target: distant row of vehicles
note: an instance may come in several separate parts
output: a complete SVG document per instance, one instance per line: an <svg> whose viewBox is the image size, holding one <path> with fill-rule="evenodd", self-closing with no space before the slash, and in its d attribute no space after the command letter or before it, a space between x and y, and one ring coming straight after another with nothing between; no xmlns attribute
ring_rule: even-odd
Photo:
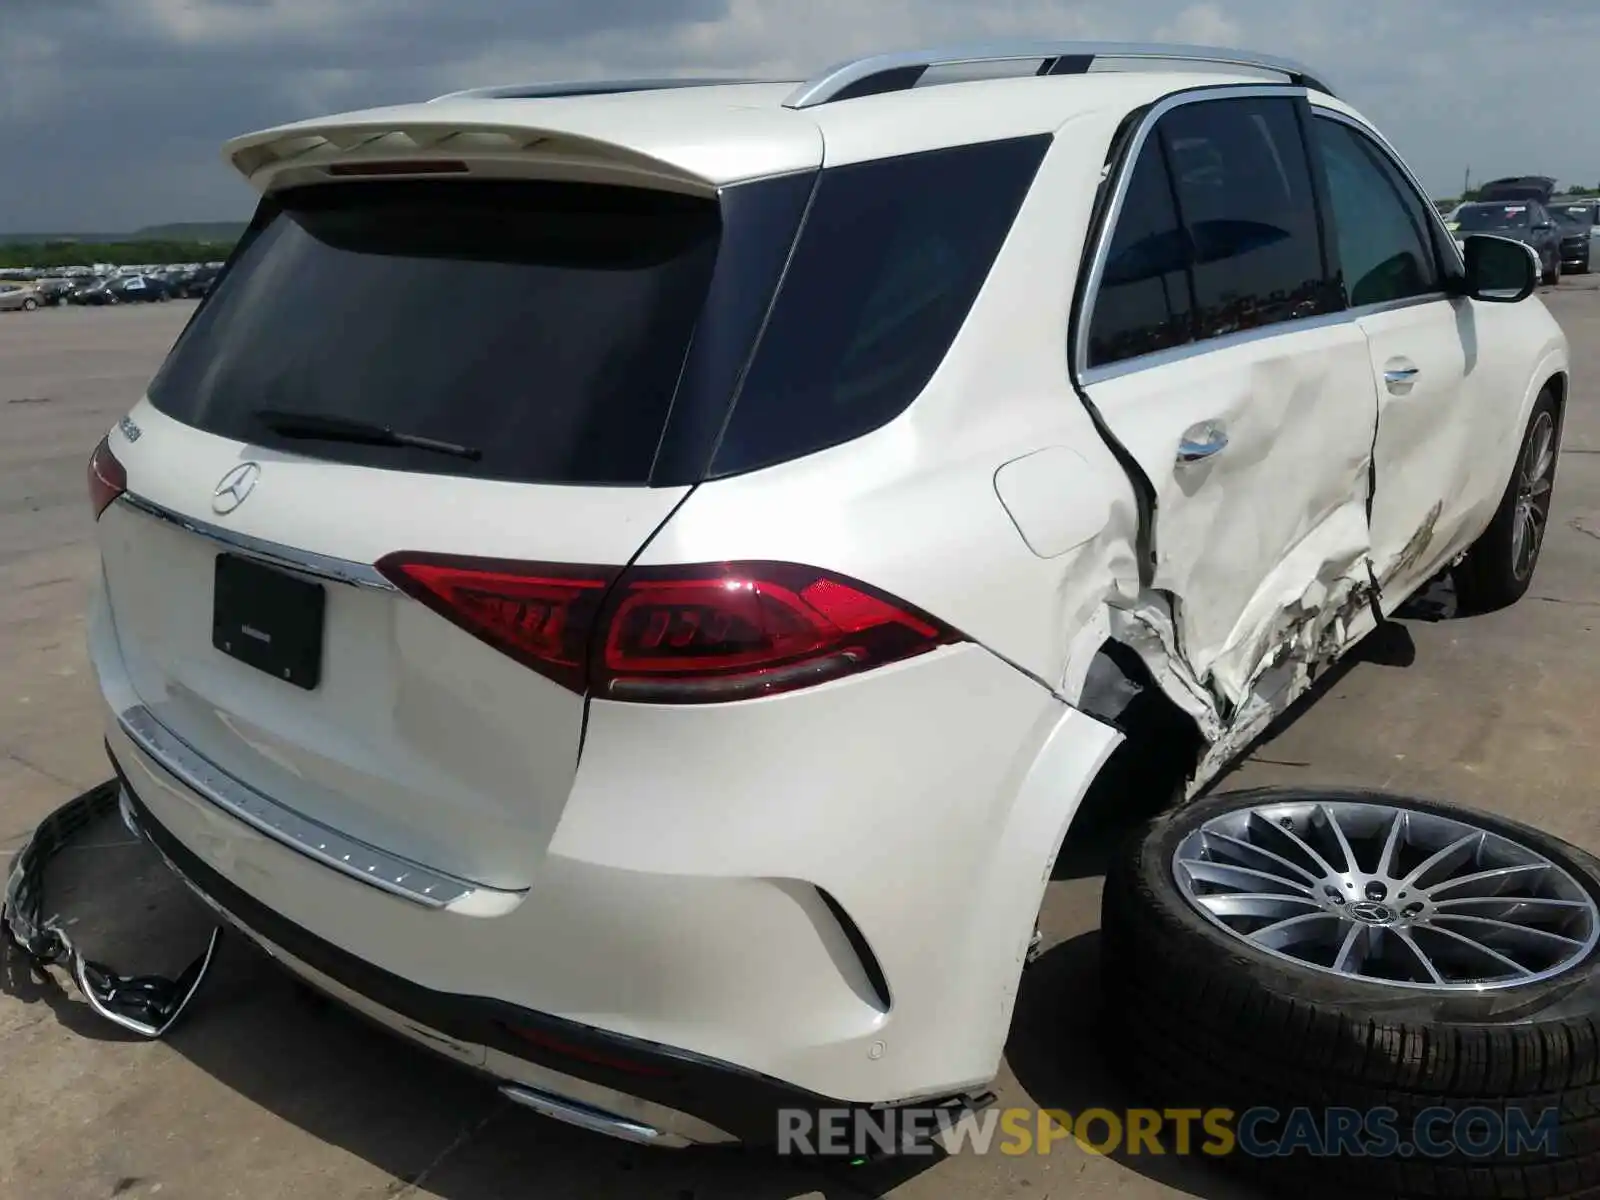
<svg viewBox="0 0 1600 1200"><path fill-rule="evenodd" d="M147 272L52 277L33 280L0 280L0 311L27 311L64 305L101 306L200 298L208 293L220 269L220 264L201 264L192 266L164 268Z"/></svg>
<svg viewBox="0 0 1600 1200"><path fill-rule="evenodd" d="M1600 267L1600 197L1556 195L1557 182L1551 177L1523 176L1494 180L1480 188L1478 200L1460 205L1447 216L1447 223L1461 241L1468 235L1488 233L1525 242L1538 254L1545 284L1558 283L1564 271L1581 274Z"/></svg>

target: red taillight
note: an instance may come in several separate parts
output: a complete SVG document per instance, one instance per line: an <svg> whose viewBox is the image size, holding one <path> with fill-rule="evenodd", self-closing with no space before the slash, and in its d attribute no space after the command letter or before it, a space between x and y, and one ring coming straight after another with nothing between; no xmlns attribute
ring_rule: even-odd
<svg viewBox="0 0 1600 1200"><path fill-rule="evenodd" d="M565 686L583 691L587 648L597 612L616 573L614 568L543 566L437 556L398 554L385 557L376 564L378 570L405 592L475 636Z"/></svg>
<svg viewBox="0 0 1600 1200"><path fill-rule="evenodd" d="M127 480L125 469L110 449L108 438L102 438L92 453L88 463L87 478L93 514L96 520L110 504L126 491Z"/></svg>
<svg viewBox="0 0 1600 1200"><path fill-rule="evenodd" d="M789 691L910 657L961 637L936 620L861 583L801 565L760 562L630 569L618 579L605 568L511 564L397 553L377 563L378 569L405 591L455 623L563 685L610 699L670 703L727 701Z"/></svg>

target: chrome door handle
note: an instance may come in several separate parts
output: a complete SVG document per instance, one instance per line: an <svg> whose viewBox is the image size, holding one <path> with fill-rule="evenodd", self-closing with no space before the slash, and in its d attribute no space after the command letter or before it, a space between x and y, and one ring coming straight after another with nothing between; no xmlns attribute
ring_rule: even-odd
<svg viewBox="0 0 1600 1200"><path fill-rule="evenodd" d="M1185 431L1178 448L1177 457L1178 463L1192 463L1204 460L1222 451L1229 443L1228 434L1219 424L1203 423Z"/></svg>
<svg viewBox="0 0 1600 1200"><path fill-rule="evenodd" d="M1386 381L1390 383L1406 383L1414 381L1419 374L1419 369L1414 367L1386 370L1385 375Z"/></svg>

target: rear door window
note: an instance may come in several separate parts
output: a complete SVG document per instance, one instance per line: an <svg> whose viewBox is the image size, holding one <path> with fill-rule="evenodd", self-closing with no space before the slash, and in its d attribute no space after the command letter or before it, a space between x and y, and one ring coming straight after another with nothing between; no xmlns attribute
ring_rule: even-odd
<svg viewBox="0 0 1600 1200"><path fill-rule="evenodd" d="M1203 101L1180 106L1162 118L1157 126L1168 156L1180 217L1191 241L1198 333L1204 339L1338 310L1341 301L1328 281L1309 164L1293 99L1260 97Z"/></svg>
<svg viewBox="0 0 1600 1200"><path fill-rule="evenodd" d="M331 460L385 468L545 483L640 484L647 483L718 253L720 220L715 200L651 190L567 183L450 181L325 184L291 192L265 206L248 241L180 339L150 389L151 403L174 418L225 437ZM419 448L278 435L260 414L293 412L317 419L374 425L472 450L476 459Z"/></svg>
<svg viewBox="0 0 1600 1200"><path fill-rule="evenodd" d="M1100 279L1089 328L1088 366L1102 366L1186 343L1193 339L1193 309L1187 238L1178 220L1168 168L1159 138L1147 138L1128 183Z"/></svg>

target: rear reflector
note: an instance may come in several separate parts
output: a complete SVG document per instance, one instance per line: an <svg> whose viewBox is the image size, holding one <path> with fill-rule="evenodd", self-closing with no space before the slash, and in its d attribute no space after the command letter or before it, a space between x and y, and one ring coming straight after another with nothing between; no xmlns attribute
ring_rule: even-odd
<svg viewBox="0 0 1600 1200"><path fill-rule="evenodd" d="M662 703L731 701L791 691L910 657L962 637L937 620L858 581L796 564L755 562L629 569L618 578L614 569L510 563L403 553L385 557L376 568L402 589L460 627L566 687L610 699Z"/></svg>
<svg viewBox="0 0 1600 1200"><path fill-rule="evenodd" d="M126 472L124 467L111 451L108 438L102 438L92 453L88 463L87 477L93 515L96 520L109 505L125 492L127 484Z"/></svg>

